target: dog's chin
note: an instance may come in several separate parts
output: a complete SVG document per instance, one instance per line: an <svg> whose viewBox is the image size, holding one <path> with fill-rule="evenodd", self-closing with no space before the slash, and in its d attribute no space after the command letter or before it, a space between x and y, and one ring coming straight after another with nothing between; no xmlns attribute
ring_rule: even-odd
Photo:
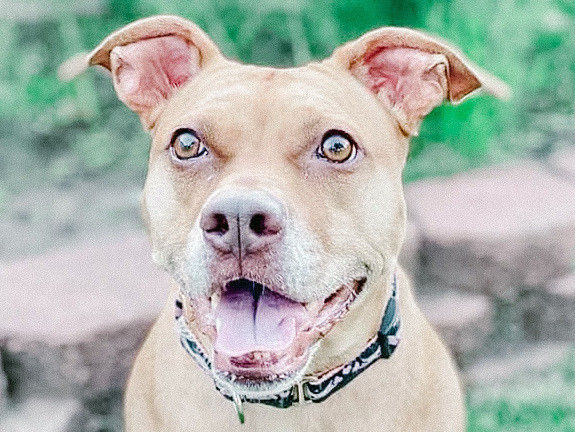
<svg viewBox="0 0 575 432"><path fill-rule="evenodd" d="M354 279L343 285L325 299L306 302L298 302L283 295L269 287L252 280L240 278L227 282L209 297L189 298L189 308L186 314L188 320L210 346L205 346L206 352L211 354L212 372L216 385L245 397L257 399L271 393L277 394L289 389L300 380L306 370L320 339L339 321L343 318L365 283L365 278Z"/></svg>
<svg viewBox="0 0 575 432"><path fill-rule="evenodd" d="M216 386L234 392L239 395L249 399L264 399L271 394L279 394L290 389L301 380L307 365L311 359L317 344L311 345L301 360L290 364L289 368L279 373L273 365L260 366L243 368L236 368L220 369L214 366L212 373Z"/></svg>

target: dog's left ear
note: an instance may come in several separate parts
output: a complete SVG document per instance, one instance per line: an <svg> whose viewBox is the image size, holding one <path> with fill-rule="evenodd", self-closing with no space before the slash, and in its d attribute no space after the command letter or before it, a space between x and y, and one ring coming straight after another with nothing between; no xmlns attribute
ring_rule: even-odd
<svg viewBox="0 0 575 432"><path fill-rule="evenodd" d="M481 88L488 93L501 98L507 98L510 92L508 86L497 78L475 66L455 49L436 39L421 32L403 28L388 27L372 31L360 38L336 49L333 54L326 62L345 68L375 94L395 115L403 131L409 135L417 135L421 121L435 107L439 105L446 99L453 103L458 103L473 92Z"/></svg>

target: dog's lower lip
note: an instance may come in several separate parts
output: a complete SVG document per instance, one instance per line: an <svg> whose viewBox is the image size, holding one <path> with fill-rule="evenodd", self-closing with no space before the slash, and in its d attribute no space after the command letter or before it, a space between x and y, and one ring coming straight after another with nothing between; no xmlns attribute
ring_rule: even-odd
<svg viewBox="0 0 575 432"><path fill-rule="evenodd" d="M245 355L231 358L230 361L232 365L238 368L248 368L256 366L264 366L272 364L278 361L277 356L272 352L266 352L256 351Z"/></svg>
<svg viewBox="0 0 575 432"><path fill-rule="evenodd" d="M234 371L235 372L225 371L217 371L218 376L228 382L238 383L250 385L256 384L266 384L278 382L291 378L294 374L286 373L269 373L253 368L247 368Z"/></svg>

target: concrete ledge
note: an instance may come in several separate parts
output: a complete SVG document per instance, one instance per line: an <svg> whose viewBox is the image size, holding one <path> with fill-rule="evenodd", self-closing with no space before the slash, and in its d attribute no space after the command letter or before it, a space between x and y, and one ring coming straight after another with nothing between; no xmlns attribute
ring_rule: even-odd
<svg viewBox="0 0 575 432"><path fill-rule="evenodd" d="M557 151L550 156L548 161L550 166L557 174L562 175L574 182L575 182L575 147L567 147Z"/></svg>
<svg viewBox="0 0 575 432"><path fill-rule="evenodd" d="M525 162L510 166L489 168L457 175L446 179L427 180L407 185L406 194L409 212L417 222L423 239L422 256L422 282L448 287L459 287L513 298L519 286L541 286L547 281L569 272L575 259L575 212L573 208L575 184L550 174L549 170L533 163Z"/></svg>
<svg viewBox="0 0 575 432"><path fill-rule="evenodd" d="M151 262L149 244L144 236L131 236L119 240L99 239L70 248L13 262L0 267L0 286L10 288L0 290L0 302L11 306L0 311L0 341L3 348L3 362L7 378L13 392L19 396L47 394L65 396L81 396L116 386L122 386L130 368L132 360L148 329L166 301L170 282L168 276Z"/></svg>
<svg viewBox="0 0 575 432"><path fill-rule="evenodd" d="M562 343L550 343L545 343L533 344L524 346L512 352L503 353L498 355L494 354L481 360L465 371L463 375L467 384L471 385L495 383L510 379L525 372L536 371L543 371L566 360L572 348L572 344Z"/></svg>
<svg viewBox="0 0 575 432"><path fill-rule="evenodd" d="M21 403L6 410L0 418L0 430L12 432L61 432L67 429L72 421L76 413L80 411L81 406L78 401L71 399L50 399L32 398L26 400Z"/></svg>
<svg viewBox="0 0 575 432"><path fill-rule="evenodd" d="M431 295L427 294L419 296L417 300L421 310L446 343L461 367L465 366L482 354L482 352L493 329L493 305L486 296L450 291Z"/></svg>
<svg viewBox="0 0 575 432"><path fill-rule="evenodd" d="M544 287L531 294L529 304L524 313L524 322L526 329L526 336L533 340L575 341L575 274L571 274L547 283Z"/></svg>

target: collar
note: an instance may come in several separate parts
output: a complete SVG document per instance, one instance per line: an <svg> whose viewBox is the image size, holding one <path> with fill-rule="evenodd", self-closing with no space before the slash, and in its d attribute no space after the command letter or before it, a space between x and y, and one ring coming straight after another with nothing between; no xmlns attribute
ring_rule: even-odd
<svg viewBox="0 0 575 432"><path fill-rule="evenodd" d="M388 359L394 352L400 341L400 320L398 304L397 279L395 273L392 282L392 293L387 303L378 333L369 341L367 347L354 359L348 363L317 375L306 376L291 388L278 394L270 394L263 398L257 399L243 398L228 389L215 387L221 394L234 403L240 422L244 423L243 402L260 403L280 408L286 408L305 403L318 403L323 401L350 382L356 377L379 359ZM176 324L182 346L185 350L198 364L205 371L211 375L212 364L193 335L188 329L183 314L183 306L181 300L177 298L175 308Z"/></svg>

